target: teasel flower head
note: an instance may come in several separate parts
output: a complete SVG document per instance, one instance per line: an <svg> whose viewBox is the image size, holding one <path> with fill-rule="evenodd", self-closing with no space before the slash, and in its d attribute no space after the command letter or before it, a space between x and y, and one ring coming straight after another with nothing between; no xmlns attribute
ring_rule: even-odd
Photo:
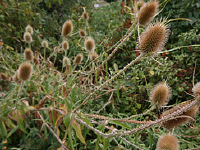
<svg viewBox="0 0 200 150"><path fill-rule="evenodd" d="M49 45L47 40L43 40L41 43L42 47L47 48L48 48L48 44Z"/></svg>
<svg viewBox="0 0 200 150"><path fill-rule="evenodd" d="M62 42L62 47L64 50L68 50L69 49L69 45L68 40L67 42L66 40Z"/></svg>
<svg viewBox="0 0 200 150"><path fill-rule="evenodd" d="M156 150L179 150L179 144L178 139L174 136L170 134L166 134L162 135L159 139L157 143Z"/></svg>
<svg viewBox="0 0 200 150"><path fill-rule="evenodd" d="M34 57L33 60L34 64L37 65L40 63L38 58L36 57Z"/></svg>
<svg viewBox="0 0 200 150"><path fill-rule="evenodd" d="M195 106L190 109L189 109L181 114L177 116L176 116L173 118L162 123L163 127L167 129L170 129L175 128L184 124L188 123L191 119L191 117L194 118L197 114L199 110L199 106L195 105ZM162 116L162 118L175 112L187 106L187 105L191 103L191 101L186 101L182 103L177 105L170 109L162 113L161 118Z"/></svg>
<svg viewBox="0 0 200 150"><path fill-rule="evenodd" d="M29 60L32 61L33 59L33 52L30 48L26 48L24 52L24 54L25 60Z"/></svg>
<svg viewBox="0 0 200 150"><path fill-rule="evenodd" d="M89 18L89 16L87 12L83 12L82 17L86 20L90 19Z"/></svg>
<svg viewBox="0 0 200 150"><path fill-rule="evenodd" d="M141 35L141 37L139 43L140 51L145 54L148 54L153 55L158 52L161 51L168 40L169 34L169 30L167 25L164 25L164 22L156 22L156 23L149 25L146 29Z"/></svg>
<svg viewBox="0 0 200 150"><path fill-rule="evenodd" d="M65 37L71 33L72 33L73 29L73 25L71 20L67 20L63 25L62 30L62 36Z"/></svg>
<svg viewBox="0 0 200 150"><path fill-rule="evenodd" d="M71 66L71 62L69 58L68 57L64 57L63 60L63 66Z"/></svg>
<svg viewBox="0 0 200 150"><path fill-rule="evenodd" d="M150 95L150 99L152 103L158 106L158 108L162 108L162 106L166 105L168 102L171 95L171 89L167 84L166 82L162 83L159 83L156 85L155 86L151 91Z"/></svg>
<svg viewBox="0 0 200 150"><path fill-rule="evenodd" d="M145 2L141 0L140 0L138 1L137 2L137 11L139 11L145 4Z"/></svg>
<svg viewBox="0 0 200 150"><path fill-rule="evenodd" d="M99 56L96 52L92 52L88 54L90 55L89 56L92 61L99 57Z"/></svg>
<svg viewBox="0 0 200 150"><path fill-rule="evenodd" d="M86 51L89 52L93 52L95 48L95 42L93 38L89 37L87 39L86 37L85 43L84 43Z"/></svg>
<svg viewBox="0 0 200 150"><path fill-rule="evenodd" d="M32 27L29 25L27 25L25 29L25 31L31 33L29 34L33 34L33 32L34 32Z"/></svg>
<svg viewBox="0 0 200 150"><path fill-rule="evenodd" d="M195 84L192 90L194 94L195 98L199 98L200 96L200 82L199 82Z"/></svg>
<svg viewBox="0 0 200 150"><path fill-rule="evenodd" d="M31 34L29 32L25 32L23 37L25 42L30 43L33 41Z"/></svg>
<svg viewBox="0 0 200 150"><path fill-rule="evenodd" d="M74 62L77 66L78 65L81 63L83 59L83 55L80 53L75 57Z"/></svg>
<svg viewBox="0 0 200 150"><path fill-rule="evenodd" d="M25 62L21 64L19 68L19 77L22 81L26 81L30 79L32 71L32 68L31 63L27 62Z"/></svg>
<svg viewBox="0 0 200 150"><path fill-rule="evenodd" d="M0 79L4 80L4 81L8 79L8 76L6 74L2 73L0 73Z"/></svg>
<svg viewBox="0 0 200 150"><path fill-rule="evenodd" d="M79 31L79 35L82 37L85 37L86 36L86 32L84 30L80 29Z"/></svg>
<svg viewBox="0 0 200 150"><path fill-rule="evenodd" d="M144 6L142 6L139 12L138 18L137 18L140 25L145 26L152 21L152 20L158 11L159 3L155 0L154 1L150 1L150 2L144 4Z"/></svg>

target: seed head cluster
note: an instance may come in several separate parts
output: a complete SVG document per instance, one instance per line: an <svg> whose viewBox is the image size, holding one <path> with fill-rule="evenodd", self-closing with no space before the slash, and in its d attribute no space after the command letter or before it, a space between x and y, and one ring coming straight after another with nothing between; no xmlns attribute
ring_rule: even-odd
<svg viewBox="0 0 200 150"><path fill-rule="evenodd" d="M73 25L71 20L67 20L63 25L62 30L62 36L65 37L71 33L72 33L73 29Z"/></svg>
<svg viewBox="0 0 200 150"><path fill-rule="evenodd" d="M157 143L157 147L156 145L157 150L179 150L179 146L178 139L174 136L170 134L166 134L162 135L159 139Z"/></svg>
<svg viewBox="0 0 200 150"><path fill-rule="evenodd" d="M78 65L82 62L83 58L83 55L81 53L79 54L75 57L74 62L77 66Z"/></svg>
<svg viewBox="0 0 200 150"><path fill-rule="evenodd" d="M32 61L33 59L33 52L30 48L26 48L24 52L24 54L25 60L29 60Z"/></svg>
<svg viewBox="0 0 200 150"><path fill-rule="evenodd" d="M89 37L85 40L85 44L84 42L85 46L85 48L87 52L93 52L95 48L95 42L93 38Z"/></svg>
<svg viewBox="0 0 200 150"><path fill-rule="evenodd" d="M31 32L25 32L23 37L25 42L30 43L33 41L32 37L30 33Z"/></svg>
<svg viewBox="0 0 200 150"><path fill-rule="evenodd" d="M62 43L62 47L64 50L68 50L69 49L69 45L68 41L63 41Z"/></svg>
<svg viewBox="0 0 200 150"><path fill-rule="evenodd" d="M30 79L32 71L32 67L30 63L28 62L24 62L26 63L22 63L19 68L19 77L22 81L26 81Z"/></svg>
<svg viewBox="0 0 200 150"><path fill-rule="evenodd" d="M29 34L33 34L33 32L34 32L32 27L29 25L27 25L25 29L25 31L31 33Z"/></svg>

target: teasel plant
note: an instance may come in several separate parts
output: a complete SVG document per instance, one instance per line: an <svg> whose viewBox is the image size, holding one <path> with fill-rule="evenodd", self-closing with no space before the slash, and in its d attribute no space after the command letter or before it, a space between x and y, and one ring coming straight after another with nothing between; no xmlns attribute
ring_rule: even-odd
<svg viewBox="0 0 200 150"><path fill-rule="evenodd" d="M34 55L30 47L25 49L24 55L26 62L22 62L19 68L13 75L13 79L17 86L13 91L5 96L3 109L6 101L14 103L13 100L14 95L18 96L13 107L8 106L10 111L7 114L13 122L15 121L21 131L28 134L28 126L26 120L32 119L40 130L39 138L48 139L48 131L54 137L60 145L59 149L77 149L76 143L78 138L82 144L87 148L86 134L96 134L96 142L94 148L95 150L102 149L108 149L109 141L114 141L118 147L122 147L122 144L118 142L119 139L130 145L132 149L137 149L144 150L145 146L140 147L138 143L127 139L133 135L137 135L143 131L147 131L156 126L165 128L157 143L157 150L170 149L177 150L179 147L179 143L174 132L177 128L194 120L198 112L200 97L200 86L199 82L195 84L192 90L194 99L168 108L168 104L173 96L171 89L171 85L167 81L158 81L152 88L148 94L149 98L147 101L150 105L148 110L140 113L124 117L117 117L118 113L111 115L116 117L104 116L100 113L105 110L108 105L114 106L114 92L126 89L123 87L114 87L117 78L121 78L130 67L142 61L146 58L152 58L153 62L162 64L153 58L159 56L168 40L170 33L170 28L166 19L155 20L158 10L159 5L158 1L151 1L146 3L142 1L138 1L133 4L134 13L131 13L133 19L131 26L123 37L113 46L108 51L112 49L111 53L107 55L106 51L99 53L97 40L90 35L88 19L91 19L85 8L80 20L85 19L88 30L75 29L70 19L63 23L61 34L63 39L52 51L46 40L41 43L44 48L49 48L52 54L48 57L44 51L44 57L40 54ZM140 55L138 56L120 70L116 67L114 74L106 76L106 71L105 66L112 58L123 44L132 36L136 36L137 33L138 38L137 45ZM70 41L76 31L80 34L80 38L84 38L84 43L78 43L81 53L74 52L74 56L70 56L71 48ZM58 70L55 66L55 62L58 54L62 48L65 51L60 62L62 62L62 71ZM143 116L154 114L154 111L161 113L161 117L153 120L145 120ZM34 42L30 36L32 31L29 27L24 36L24 40L28 43ZM2 133L7 136L6 124L9 124L5 118L1 120ZM103 96L108 96L108 100L104 103L98 99ZM53 63L50 58L56 53L56 57ZM85 109L87 105L92 106L89 111ZM1 73L2 78L5 74ZM11 134L16 131L12 130ZM45 62L40 64L42 60Z"/></svg>

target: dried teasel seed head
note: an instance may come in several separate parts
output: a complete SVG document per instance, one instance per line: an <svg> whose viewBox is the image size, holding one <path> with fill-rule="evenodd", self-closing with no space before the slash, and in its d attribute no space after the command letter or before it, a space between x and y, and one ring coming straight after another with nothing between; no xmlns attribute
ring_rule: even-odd
<svg viewBox="0 0 200 150"><path fill-rule="evenodd" d="M170 134L166 134L162 135L159 139L157 143L156 150L179 150L179 146L178 139L174 136Z"/></svg>
<svg viewBox="0 0 200 150"><path fill-rule="evenodd" d="M87 12L83 12L82 17L87 20L89 19L89 16Z"/></svg>
<svg viewBox="0 0 200 150"><path fill-rule="evenodd" d="M85 37L86 36L86 32L84 30L80 29L79 31L79 35L82 37Z"/></svg>
<svg viewBox="0 0 200 150"><path fill-rule="evenodd" d="M145 4L145 2L141 0L139 0L137 3L137 10L139 11Z"/></svg>
<svg viewBox="0 0 200 150"><path fill-rule="evenodd" d="M168 83L163 82L165 83L159 83L156 85L155 86L151 91L150 95L150 99L152 103L158 106L158 108L162 108L162 106L166 105L168 103L171 93L171 88L166 84Z"/></svg>
<svg viewBox="0 0 200 150"><path fill-rule="evenodd" d="M168 39L169 35L169 31L168 26L161 22L157 22L157 23L152 24L147 27L146 29L141 35L140 42L139 40L140 51L145 54L149 54L150 53L152 55L157 52L161 51L166 43Z"/></svg>
<svg viewBox="0 0 200 150"><path fill-rule="evenodd" d="M38 58L36 57L34 57L33 61L35 65L38 65L40 63Z"/></svg>
<svg viewBox="0 0 200 150"><path fill-rule="evenodd" d="M69 45L68 41L63 41L62 43L62 47L64 50L68 50L69 49Z"/></svg>
<svg viewBox="0 0 200 150"><path fill-rule="evenodd" d="M99 55L95 52L91 52L93 53L89 53L89 56L92 61L99 57Z"/></svg>
<svg viewBox="0 0 200 150"><path fill-rule="evenodd" d="M4 81L8 79L8 76L6 74L2 73L0 73L0 79L4 80Z"/></svg>
<svg viewBox="0 0 200 150"><path fill-rule="evenodd" d="M19 68L19 77L22 81L26 81L30 79L32 71L32 67L30 63L28 62L24 62L26 63L22 63Z"/></svg>
<svg viewBox="0 0 200 150"><path fill-rule="evenodd" d="M69 58L68 57L64 57L63 60L63 66L71 66L71 62Z"/></svg>
<svg viewBox="0 0 200 150"><path fill-rule="evenodd" d="M48 48L48 44L49 45L47 40L43 40L41 43L42 47L47 48Z"/></svg>
<svg viewBox="0 0 200 150"><path fill-rule="evenodd" d="M200 82L199 82L195 84L192 90L194 94L195 98L199 98L200 96Z"/></svg>
<svg viewBox="0 0 200 150"><path fill-rule="evenodd" d="M168 129L174 128L180 126L189 122L191 118L190 117L194 118L197 114L199 110L199 106L195 105L197 106L195 106L190 109L189 109L178 116L175 116L175 118L168 120L162 123L163 127L166 127L164 128ZM175 112L176 111L177 111L185 107L192 102L190 101L186 101L182 103L177 105L170 109L162 113L161 117L164 117Z"/></svg>
<svg viewBox="0 0 200 150"><path fill-rule="evenodd" d="M23 37L25 42L30 43L33 41L32 38L31 34L29 32L25 32Z"/></svg>
<svg viewBox="0 0 200 150"><path fill-rule="evenodd" d="M29 25L27 25L25 29L25 31L31 33L29 34L33 34L33 32L34 32L32 27Z"/></svg>
<svg viewBox="0 0 200 150"><path fill-rule="evenodd" d="M72 33L73 29L73 25L71 20L66 21L63 25L62 30L62 36L65 37L69 34Z"/></svg>
<svg viewBox="0 0 200 150"><path fill-rule="evenodd" d="M31 49L30 48L26 48L24 52L25 61L26 60L31 60L29 61L33 60L33 53Z"/></svg>
<svg viewBox="0 0 200 150"><path fill-rule="evenodd" d="M156 1L151 1L147 3L142 6L139 12L139 14L138 18L137 18L140 25L145 26L152 21L152 20L158 11L159 3Z"/></svg>
<svg viewBox="0 0 200 150"><path fill-rule="evenodd" d="M85 48L87 52L93 52L95 48L95 42L93 38L89 37L85 40L84 46L85 44Z"/></svg>
<svg viewBox="0 0 200 150"><path fill-rule="evenodd" d="M75 57L74 62L77 66L78 65L82 62L83 58L83 55L81 53L79 54Z"/></svg>

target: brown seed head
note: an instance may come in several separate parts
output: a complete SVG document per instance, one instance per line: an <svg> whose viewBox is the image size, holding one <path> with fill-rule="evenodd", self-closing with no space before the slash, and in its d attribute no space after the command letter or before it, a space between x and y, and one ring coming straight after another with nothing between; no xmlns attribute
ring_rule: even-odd
<svg viewBox="0 0 200 150"><path fill-rule="evenodd" d="M42 46L43 47L48 48L48 41L47 40L43 40L41 44Z"/></svg>
<svg viewBox="0 0 200 150"><path fill-rule="evenodd" d="M171 93L170 87L165 83L158 83L152 90L150 94L150 99L152 103L158 106L158 108L160 108L168 103Z"/></svg>
<svg viewBox="0 0 200 150"><path fill-rule="evenodd" d="M179 116L173 119L168 120L162 123L164 124L161 125L167 129L169 129L177 127L187 123L191 120L190 119L189 117L195 117L197 115L199 108L197 105L195 106L179 115ZM170 109L162 113L161 117L164 117L175 112L176 111L181 109L185 107L189 104L191 103L191 101L187 101L182 103L178 105L177 105ZM188 117L183 117L185 116L190 116Z"/></svg>
<svg viewBox="0 0 200 150"><path fill-rule="evenodd" d="M24 63L22 63L19 68L19 78L24 81L26 81L30 79L32 71L32 67L30 63L26 62Z"/></svg>
<svg viewBox="0 0 200 150"><path fill-rule="evenodd" d="M25 29L25 31L31 33L29 34L33 34L33 28L29 25L27 25Z"/></svg>
<svg viewBox="0 0 200 150"><path fill-rule="evenodd" d="M178 139L174 136L170 134L166 134L162 135L159 139L157 143L157 150L179 150L179 146Z"/></svg>
<svg viewBox="0 0 200 150"><path fill-rule="evenodd" d="M153 24L148 27L147 28L142 34L139 42L140 50L141 52L146 54L151 53L153 53L150 55L152 55L157 52L163 49L164 46L168 39L169 35L169 31L168 26L167 26L160 22L156 22L158 23Z"/></svg>
<svg viewBox="0 0 200 150"><path fill-rule="evenodd" d="M99 55L95 52L91 52L93 53L89 53L89 56L92 61L99 57Z"/></svg>
<svg viewBox="0 0 200 150"><path fill-rule="evenodd" d="M29 61L33 60L33 53L31 49L30 48L26 48L24 52L25 61L26 60L31 60Z"/></svg>
<svg viewBox="0 0 200 150"><path fill-rule="evenodd" d="M87 20L89 19L89 16L87 12L83 12L82 17Z"/></svg>
<svg viewBox="0 0 200 150"><path fill-rule="evenodd" d="M141 7L138 18L138 21L140 25L145 26L149 23L151 22L155 15L158 11L159 3L156 1L151 1L149 2L143 5L145 6Z"/></svg>
<svg viewBox="0 0 200 150"><path fill-rule="evenodd" d="M71 62L69 58L68 57L64 57L63 60L63 66L71 66Z"/></svg>
<svg viewBox="0 0 200 150"><path fill-rule="evenodd" d="M34 57L33 61L35 65L38 65L40 63L38 58L36 57Z"/></svg>
<svg viewBox="0 0 200 150"><path fill-rule="evenodd" d="M200 82L196 83L192 90L194 94L195 98L196 98L200 97Z"/></svg>
<svg viewBox="0 0 200 150"><path fill-rule="evenodd" d="M3 73L0 73L0 79L4 80L4 81L8 79L7 75Z"/></svg>
<svg viewBox="0 0 200 150"><path fill-rule="evenodd" d="M73 29L73 25L71 20L66 21L63 25L62 30L62 36L65 37L69 34L72 33Z"/></svg>
<svg viewBox="0 0 200 150"><path fill-rule="evenodd" d="M80 29L79 31L79 35L82 37L85 37L86 36L86 32L84 30Z"/></svg>
<svg viewBox="0 0 200 150"><path fill-rule="evenodd" d="M68 41L63 41L62 43L62 47L64 50L68 50L69 49L69 45Z"/></svg>
<svg viewBox="0 0 200 150"><path fill-rule="evenodd" d="M94 38L88 37L85 41L84 45L85 44L86 51L89 52L93 52L95 48L95 41L92 39Z"/></svg>
<svg viewBox="0 0 200 150"><path fill-rule="evenodd" d="M77 66L78 65L82 62L83 58L83 55L81 53L79 54L75 57L74 62Z"/></svg>
<svg viewBox="0 0 200 150"><path fill-rule="evenodd" d="M29 32L25 32L23 37L24 39L27 43L31 43L33 41L32 38L31 34Z"/></svg>

